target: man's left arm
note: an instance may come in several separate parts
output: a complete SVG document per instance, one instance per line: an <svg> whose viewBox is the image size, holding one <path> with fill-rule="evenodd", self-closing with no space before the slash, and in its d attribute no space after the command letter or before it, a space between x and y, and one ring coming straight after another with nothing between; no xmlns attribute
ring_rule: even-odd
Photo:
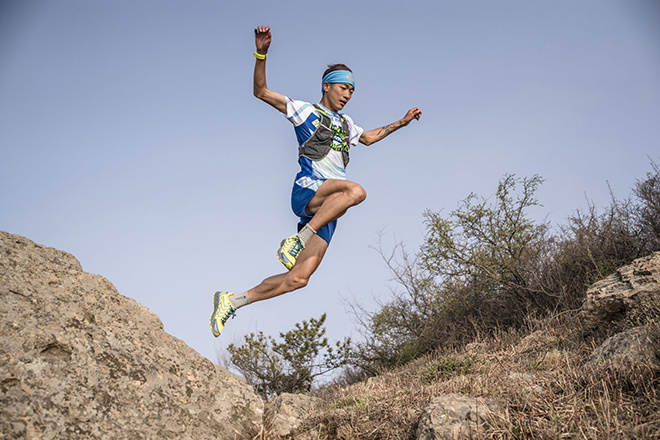
<svg viewBox="0 0 660 440"><path fill-rule="evenodd" d="M422 113L419 108L415 107L407 112L403 119L377 129L363 132L359 139L362 144L370 145L381 140L390 134L399 129L408 125L413 120L419 120Z"/></svg>

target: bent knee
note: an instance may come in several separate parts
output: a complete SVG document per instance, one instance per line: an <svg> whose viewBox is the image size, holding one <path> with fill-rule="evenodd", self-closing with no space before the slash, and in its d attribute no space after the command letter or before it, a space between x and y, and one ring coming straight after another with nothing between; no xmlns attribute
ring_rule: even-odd
<svg viewBox="0 0 660 440"><path fill-rule="evenodd" d="M354 184L351 188L350 194L351 200L354 205L356 205L363 202L366 198L366 192L362 186L358 184Z"/></svg>

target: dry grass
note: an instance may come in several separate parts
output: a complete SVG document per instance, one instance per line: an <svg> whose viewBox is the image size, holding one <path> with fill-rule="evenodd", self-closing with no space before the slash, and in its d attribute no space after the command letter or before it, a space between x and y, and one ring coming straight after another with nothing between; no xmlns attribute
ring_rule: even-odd
<svg viewBox="0 0 660 440"><path fill-rule="evenodd" d="M390 372L347 387L330 387L319 393L325 403L317 415L308 419L294 439L413 439L421 413L436 396L453 393L498 400L507 409L480 438L511 439L660 439L660 400L657 393L658 375L650 370L620 371L611 368L589 369L584 367L585 362L599 341L586 342L577 331L580 327L575 316L566 316L530 323L531 332L507 332L485 341L468 345L464 351L438 353L418 360L394 372Z"/></svg>

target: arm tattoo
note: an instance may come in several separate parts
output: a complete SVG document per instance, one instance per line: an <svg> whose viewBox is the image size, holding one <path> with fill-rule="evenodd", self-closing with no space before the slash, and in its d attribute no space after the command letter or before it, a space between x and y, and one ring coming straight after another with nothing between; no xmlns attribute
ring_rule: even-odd
<svg viewBox="0 0 660 440"><path fill-rule="evenodd" d="M393 123L383 127L379 130L378 135L380 139L381 139L387 136L400 128L404 125L402 121L398 121L398 122Z"/></svg>

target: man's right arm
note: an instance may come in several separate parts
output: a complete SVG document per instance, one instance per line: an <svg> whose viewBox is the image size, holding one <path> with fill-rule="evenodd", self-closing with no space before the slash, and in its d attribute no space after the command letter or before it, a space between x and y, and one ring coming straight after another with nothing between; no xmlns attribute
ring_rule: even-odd
<svg viewBox="0 0 660 440"><path fill-rule="evenodd" d="M286 99L283 95L268 89L266 81L266 58L262 59L256 58L254 73L253 90L254 96L269 104L282 113L286 113ZM266 26L260 26L255 29L255 37L256 53L263 55L267 55L271 40L271 34L270 27Z"/></svg>

